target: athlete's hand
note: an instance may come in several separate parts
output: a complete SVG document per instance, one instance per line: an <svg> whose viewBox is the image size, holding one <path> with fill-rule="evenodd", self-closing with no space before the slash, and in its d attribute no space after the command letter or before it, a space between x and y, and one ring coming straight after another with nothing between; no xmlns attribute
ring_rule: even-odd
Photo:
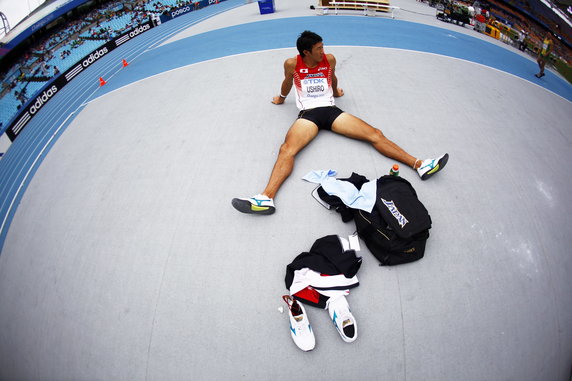
<svg viewBox="0 0 572 381"><path fill-rule="evenodd" d="M334 97L340 97L344 95L344 93L343 89L339 88L337 90L333 92Z"/></svg>
<svg viewBox="0 0 572 381"><path fill-rule="evenodd" d="M286 99L279 96L274 96L271 102L274 104L279 105L284 103L285 100Z"/></svg>

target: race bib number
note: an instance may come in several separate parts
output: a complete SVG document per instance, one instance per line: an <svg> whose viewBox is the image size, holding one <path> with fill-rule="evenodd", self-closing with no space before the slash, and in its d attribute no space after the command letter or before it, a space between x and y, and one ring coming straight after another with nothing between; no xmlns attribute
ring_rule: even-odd
<svg viewBox="0 0 572 381"><path fill-rule="evenodd" d="M305 96L310 97L319 97L323 96L327 93L329 86L326 78L309 78L302 80L302 90Z"/></svg>

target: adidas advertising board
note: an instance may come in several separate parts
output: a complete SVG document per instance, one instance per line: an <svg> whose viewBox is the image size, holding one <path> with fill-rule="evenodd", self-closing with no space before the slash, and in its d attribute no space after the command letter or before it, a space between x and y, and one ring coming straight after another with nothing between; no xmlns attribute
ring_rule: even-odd
<svg viewBox="0 0 572 381"><path fill-rule="evenodd" d="M192 10L190 6L187 6L183 7L171 12L170 16L172 17L170 18L175 18L179 16L187 13L192 11L190 10Z"/></svg>
<svg viewBox="0 0 572 381"><path fill-rule="evenodd" d="M56 94L60 90L79 74L105 56L123 43L153 28L154 24L150 22L146 22L131 30L91 52L90 54L84 57L66 71L60 75L47 85L33 98L32 98L14 119L6 130L6 134L11 141L15 140L29 122L49 100L53 98Z"/></svg>
<svg viewBox="0 0 572 381"><path fill-rule="evenodd" d="M160 17L161 22L165 22L173 19L180 16L184 15L197 9L200 9L210 5L216 4L220 2L226 0L201 0L190 5L184 6L177 9L173 10L163 13Z"/></svg>

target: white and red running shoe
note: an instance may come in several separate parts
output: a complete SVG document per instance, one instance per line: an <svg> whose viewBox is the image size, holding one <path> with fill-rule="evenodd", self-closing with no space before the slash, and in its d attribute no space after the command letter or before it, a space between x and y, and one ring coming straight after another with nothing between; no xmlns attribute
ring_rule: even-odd
<svg viewBox="0 0 572 381"><path fill-rule="evenodd" d="M314 349L315 345L315 338L305 310L302 304L295 300L289 295L284 295L283 300L287 303L289 315L291 336L295 344L303 351L309 351Z"/></svg>

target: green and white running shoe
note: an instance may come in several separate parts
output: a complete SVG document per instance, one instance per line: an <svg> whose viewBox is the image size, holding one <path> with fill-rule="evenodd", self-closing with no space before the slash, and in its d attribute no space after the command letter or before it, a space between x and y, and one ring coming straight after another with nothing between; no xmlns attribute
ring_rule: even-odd
<svg viewBox="0 0 572 381"><path fill-rule="evenodd" d="M266 215L273 214L275 211L275 207L272 199L266 196L259 194L249 198L235 198L231 201L234 208L243 213Z"/></svg>
<svg viewBox="0 0 572 381"><path fill-rule="evenodd" d="M449 156L447 153L436 159L427 159L422 161L421 166L417 170L418 173L422 180L426 180L444 168L448 160Z"/></svg>
<svg viewBox="0 0 572 381"><path fill-rule="evenodd" d="M290 333L295 344L303 351L309 351L314 349L315 345L315 338L305 310L301 303L298 302L289 295L284 295L283 300L287 303L290 323Z"/></svg>

